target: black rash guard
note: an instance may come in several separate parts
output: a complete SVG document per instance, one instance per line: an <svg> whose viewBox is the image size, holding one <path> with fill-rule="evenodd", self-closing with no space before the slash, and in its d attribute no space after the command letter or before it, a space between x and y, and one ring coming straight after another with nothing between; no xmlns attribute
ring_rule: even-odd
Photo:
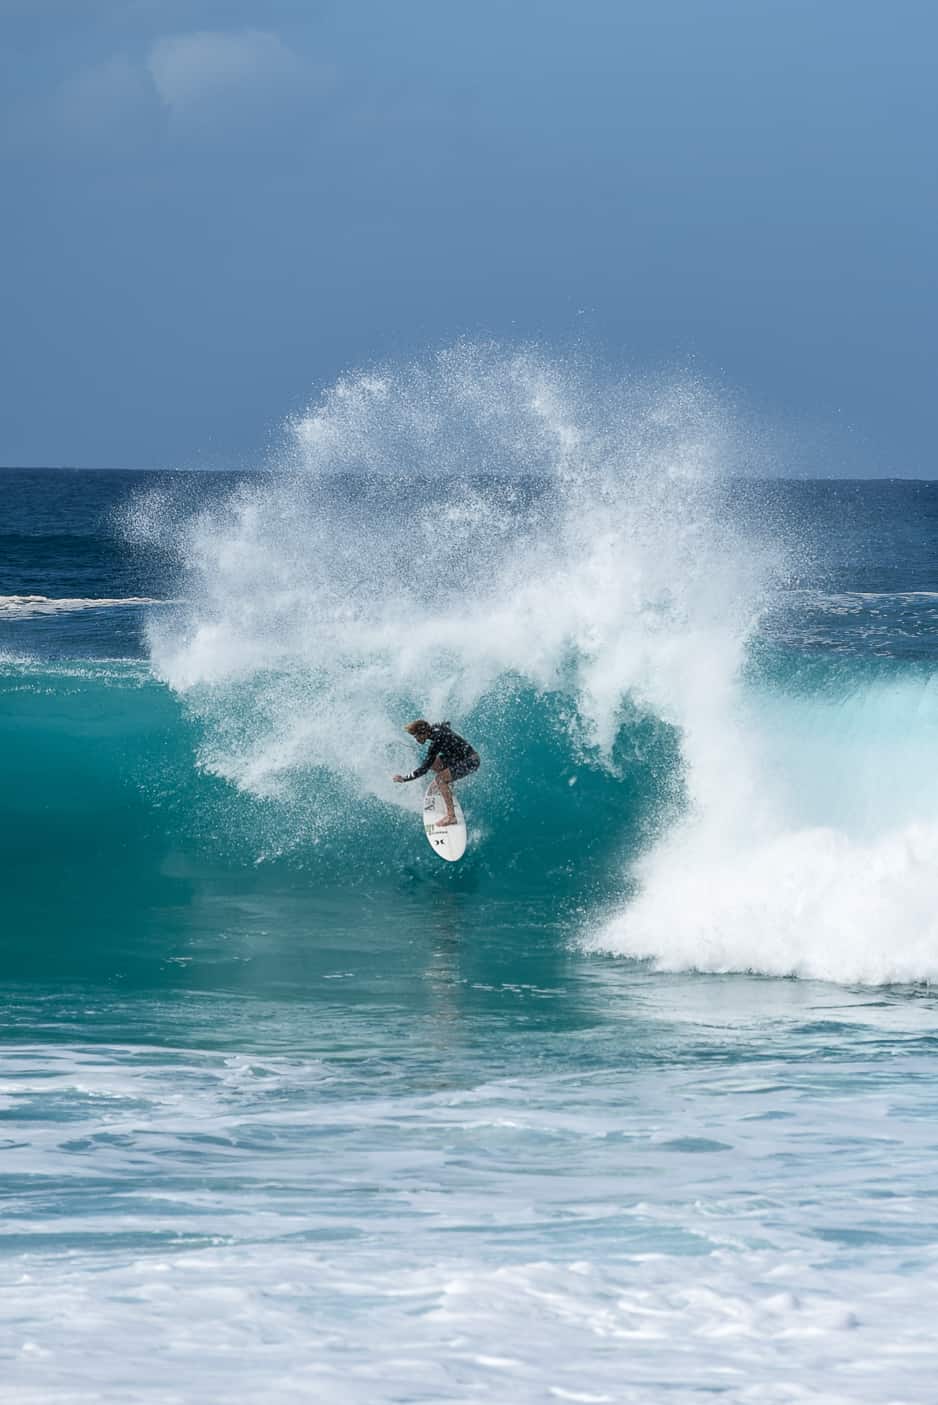
<svg viewBox="0 0 938 1405"><path fill-rule="evenodd" d="M445 767L451 771L454 779L458 779L477 769L480 763L478 755L468 742L453 731L448 722L443 722L430 728L429 740L430 746L423 763L404 779L408 781L418 779L428 771L438 757L443 761Z"/></svg>

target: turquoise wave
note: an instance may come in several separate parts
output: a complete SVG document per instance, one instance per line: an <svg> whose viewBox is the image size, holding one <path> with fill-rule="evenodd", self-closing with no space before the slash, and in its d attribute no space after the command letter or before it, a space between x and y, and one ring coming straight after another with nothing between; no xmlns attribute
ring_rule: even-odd
<svg viewBox="0 0 938 1405"><path fill-rule="evenodd" d="M287 930L298 947L329 940L328 930L368 928L371 940L389 923L452 922L462 937L536 929L562 945L614 918L600 949L692 967L719 959L723 967L786 972L800 943L844 978L868 979L859 956L875 952L870 979L888 979L896 923L919 931L922 872L938 819L924 760L938 716L938 689L931 674L893 660L825 658L762 646L753 652L739 695L739 772L726 771L727 806L711 792L708 810L699 811L685 733L631 701L622 706L611 753L595 749L570 693L538 691L513 676L503 677L460 724L482 750L483 768L461 790L474 841L460 865L441 864L423 840L418 785L408 788L407 810L357 788L350 775L298 765L281 795L258 795L212 771L218 724L153 678L145 664L7 664L0 675L0 843L4 857L4 971L7 979L56 977L173 986L192 980L191 960L202 963L204 980L235 979L246 933L276 945ZM888 912L862 947L852 935L855 884L868 881ZM782 899L803 889L838 939L813 935L804 896L790 912ZM925 956L908 958L908 971L932 978L931 935L923 935ZM771 787L775 806L767 826L759 807ZM757 885L741 905L734 889L745 879Z"/></svg>
<svg viewBox="0 0 938 1405"><path fill-rule="evenodd" d="M295 773L287 796L261 799L210 772L200 761L203 728L182 702L137 664L57 668L17 667L0 678L0 768L7 779L0 795L0 843L7 858L4 905L9 936L5 957L27 971L56 947L57 959L85 968L89 945L110 953L142 922L157 932L183 918L196 893L219 887L306 895L335 891L367 901L369 894L424 884L449 887L471 904L544 899L559 909L603 901L621 890L622 859L648 841L680 804L680 756L674 729L639 711L623 719L610 765L574 741L569 698L507 683L481 703L464 727L483 749L483 770L461 789L475 841L460 866L442 865L425 843L419 813L355 793L342 777L317 768ZM324 809L331 817L326 831L315 822ZM417 803L419 782L406 798Z"/></svg>

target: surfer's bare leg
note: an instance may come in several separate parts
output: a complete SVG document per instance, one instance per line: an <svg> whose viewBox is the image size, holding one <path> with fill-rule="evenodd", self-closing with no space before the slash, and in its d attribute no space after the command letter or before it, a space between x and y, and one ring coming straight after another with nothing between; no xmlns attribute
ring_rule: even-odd
<svg viewBox="0 0 938 1405"><path fill-rule="evenodd" d="M443 766L442 762L438 758L433 764L436 775L436 787L444 802L446 809L446 816L441 820L436 822L439 826L456 824L456 818L451 787L451 774L449 769Z"/></svg>

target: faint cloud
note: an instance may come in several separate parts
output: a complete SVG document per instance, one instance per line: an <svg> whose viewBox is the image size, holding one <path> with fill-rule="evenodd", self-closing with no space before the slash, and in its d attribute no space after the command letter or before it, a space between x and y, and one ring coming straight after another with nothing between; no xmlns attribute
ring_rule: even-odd
<svg viewBox="0 0 938 1405"><path fill-rule="evenodd" d="M162 38L152 45L147 60L147 67L162 103L174 114L182 114L209 101L234 97L282 94L285 88L299 87L304 76L302 63L274 32L246 30L239 32L199 32Z"/></svg>
<svg viewBox="0 0 938 1405"><path fill-rule="evenodd" d="M238 31L203 31L163 36L138 55L119 53L70 75L50 92L13 101L0 115L0 155L54 154L71 157L105 158L141 150L158 137L167 120L180 137L210 146L236 139L244 152L264 149L282 120L294 121L298 108L320 100L334 84L334 71L298 55L273 31L246 29Z"/></svg>
<svg viewBox="0 0 938 1405"><path fill-rule="evenodd" d="M50 94L21 101L4 114L0 146L5 154L36 155L40 153L66 155L119 153L131 149L160 113L151 79L140 63L121 53L69 76Z"/></svg>

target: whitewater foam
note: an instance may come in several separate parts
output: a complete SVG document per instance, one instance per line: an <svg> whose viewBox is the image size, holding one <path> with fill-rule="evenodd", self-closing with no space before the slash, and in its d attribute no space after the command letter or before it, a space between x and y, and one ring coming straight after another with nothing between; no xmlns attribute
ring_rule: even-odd
<svg viewBox="0 0 938 1405"><path fill-rule="evenodd" d="M0 596L0 620L25 619L57 614L99 609L130 608L173 603L151 597L94 598L90 597L65 598L21 594Z"/></svg>
<svg viewBox="0 0 938 1405"><path fill-rule="evenodd" d="M755 972L874 984L938 980L938 805L933 784L938 691L929 677L858 684L833 677L827 691L788 697L756 691L737 714L735 734L741 741L722 792L706 786L695 808L634 865L638 893L623 911L584 939L587 947L650 960L660 969Z"/></svg>
<svg viewBox="0 0 938 1405"><path fill-rule="evenodd" d="M927 1401L937 1359L926 1282L936 1267L933 1203L926 1169L932 1149L933 1078L902 1007L871 1012L857 1003L859 1030L891 1040L888 1054L859 1044L853 1057L826 1058L795 1016L763 1022L749 1060L729 1059L711 1010L694 1029L712 1057L641 1068L590 1061L557 1072L536 1055L453 1082L459 1042L437 1049L439 1084L401 1087L371 1056L375 1007L297 1021L318 1031L323 1055L110 1044L21 1044L0 1059L0 1090L10 1113L27 1108L16 1143L4 1151L17 1173L45 1190L13 1198L0 1240L12 1259L0 1297L7 1352L5 1398L22 1402L54 1399L149 1402L194 1398L392 1402L422 1390L437 1399L691 1401L715 1392L732 1403ZM647 1025L659 1042L675 1038L670 1000Z"/></svg>

